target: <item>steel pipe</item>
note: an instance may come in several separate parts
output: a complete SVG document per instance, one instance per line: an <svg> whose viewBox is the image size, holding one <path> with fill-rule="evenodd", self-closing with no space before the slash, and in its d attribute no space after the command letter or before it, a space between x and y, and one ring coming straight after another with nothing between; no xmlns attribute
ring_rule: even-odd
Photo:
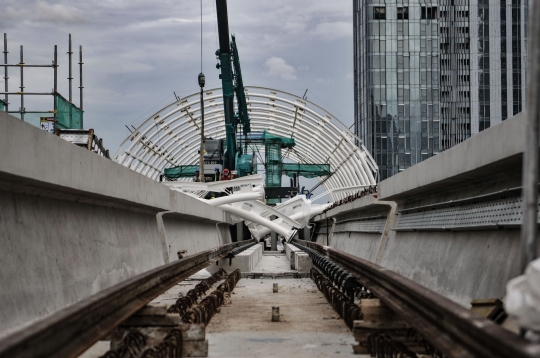
<svg viewBox="0 0 540 358"><path fill-rule="evenodd" d="M530 2L529 19L529 34L527 89L527 119L525 131L525 146L523 160L523 190L522 194L523 200L523 217L521 235L521 254L520 271L524 272L527 265L538 256L537 250L538 230L538 207L539 151L540 87L540 4L536 1Z"/></svg>

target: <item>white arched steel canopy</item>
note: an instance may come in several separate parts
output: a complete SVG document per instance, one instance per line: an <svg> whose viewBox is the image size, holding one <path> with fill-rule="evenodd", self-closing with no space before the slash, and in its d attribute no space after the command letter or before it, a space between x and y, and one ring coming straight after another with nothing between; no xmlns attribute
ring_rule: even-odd
<svg viewBox="0 0 540 358"><path fill-rule="evenodd" d="M298 163L328 163L333 174L323 184L333 201L338 200L349 194L338 192L334 195L331 190L340 188L376 184L378 177L378 167L370 154L359 139L337 118L312 102L288 93L268 88L250 86L245 88L252 132L261 132L265 130L275 135L295 138L296 146L291 150L284 151L284 157ZM200 143L200 93L195 93L172 103L160 110L143 122L121 145L113 159L119 163L157 181L164 168L181 165L196 165L199 161L198 151ZM222 92L220 88L204 91L205 136L217 139L225 138L225 128ZM326 178L321 176L320 181Z"/></svg>

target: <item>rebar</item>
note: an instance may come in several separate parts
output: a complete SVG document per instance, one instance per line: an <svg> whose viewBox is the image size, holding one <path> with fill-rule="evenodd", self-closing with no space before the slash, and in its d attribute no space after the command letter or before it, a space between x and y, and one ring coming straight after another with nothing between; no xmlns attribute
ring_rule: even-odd
<svg viewBox="0 0 540 358"><path fill-rule="evenodd" d="M331 261L326 257L307 247L294 242L291 243L291 244L307 253L310 257L315 267L321 270L324 275L334 284L351 300L353 300L355 295L355 291L362 287L359 283L356 277L340 266Z"/></svg>
<svg viewBox="0 0 540 358"><path fill-rule="evenodd" d="M113 350L110 350L99 358L135 358L139 356L139 354L144 348L146 344L146 338L143 334L136 330L130 330L122 339L118 348Z"/></svg>
<svg viewBox="0 0 540 358"><path fill-rule="evenodd" d="M169 313L179 313L180 316L183 316L187 311L190 308L197 302L199 298L203 296L210 288L213 285L224 277L227 273L222 269L220 269L210 277L201 281L200 283L196 285L194 289L189 290L186 296L179 298L176 303L170 306L167 311Z"/></svg>
<svg viewBox="0 0 540 358"><path fill-rule="evenodd" d="M385 334L380 332L369 334L367 338L367 350L371 357L384 358L416 358L418 357L415 353L411 351L402 343L394 340Z"/></svg>
<svg viewBox="0 0 540 358"><path fill-rule="evenodd" d="M323 212L324 213L334 208L344 204L352 202L358 199L368 195L371 194L376 194L378 191L378 186L374 185L354 194L348 196L338 201L334 202L330 206L326 208Z"/></svg>
<svg viewBox="0 0 540 358"><path fill-rule="evenodd" d="M162 341L161 343L154 347L145 349L139 356L139 358L178 358L182 357L182 349L183 339L182 332L176 329L172 329L168 334Z"/></svg>
<svg viewBox="0 0 540 358"><path fill-rule="evenodd" d="M229 258L229 264L231 267L232 263L232 260L234 257L247 249L252 247L257 244L257 242L253 242L252 244L245 245L234 249L229 252L226 257Z"/></svg>
<svg viewBox="0 0 540 358"><path fill-rule="evenodd" d="M330 304L351 330L353 329L353 324L355 320L361 320L363 316L360 307L352 301L341 292L315 268L312 268L310 272L310 276Z"/></svg>
<svg viewBox="0 0 540 358"><path fill-rule="evenodd" d="M226 297L230 297L230 294L234 289L241 276L241 272L237 269L230 274L225 281L218 286L217 289L204 298L199 304L192 308L187 310L187 311L182 317L182 321L185 323L203 323L207 326L219 307L220 307L225 303Z"/></svg>

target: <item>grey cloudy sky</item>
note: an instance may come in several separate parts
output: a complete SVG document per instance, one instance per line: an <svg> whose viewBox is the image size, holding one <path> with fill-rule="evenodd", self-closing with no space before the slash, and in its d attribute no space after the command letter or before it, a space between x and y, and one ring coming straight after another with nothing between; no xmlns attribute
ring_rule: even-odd
<svg viewBox="0 0 540 358"><path fill-rule="evenodd" d="M138 125L155 111L174 100L173 90L181 97L198 91L197 76L200 71L201 52L200 43L200 2L195 0L166 1L118 0L50 1L4 0L0 9L0 30L8 35L9 63L19 63L19 45L24 45L24 59L27 64L51 64L54 44L59 47L59 92L68 97L68 74L67 45L68 33L72 34L75 51L74 68L74 101L78 106L78 45L82 45L84 53L84 94L85 128L94 128L112 154L129 133L124 125ZM307 97L350 126L353 122L353 58L352 3L348 0L324 1L290 0L257 1L249 0L228 0L229 24L230 32L236 35L245 85L254 85L274 88L301 96L309 89ZM221 87L214 53L218 46L214 0L203 0L203 71L206 76L207 88ZM25 69L25 91L51 91L53 78L51 69ZM27 99L25 105L27 110L52 109L52 99ZM19 91L19 70L10 68L10 91ZM19 98L11 97L11 109L19 109Z"/></svg>

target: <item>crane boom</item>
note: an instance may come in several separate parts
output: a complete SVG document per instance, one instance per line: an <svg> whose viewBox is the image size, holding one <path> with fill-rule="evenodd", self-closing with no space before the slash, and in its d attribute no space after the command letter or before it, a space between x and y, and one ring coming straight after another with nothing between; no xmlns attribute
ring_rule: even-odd
<svg viewBox="0 0 540 358"><path fill-rule="evenodd" d="M251 131L246 100L241 72L239 58L234 35L232 37L232 41L229 42L229 33L227 4L226 0L216 0L216 4L218 27L219 48L215 53L219 60L217 68L222 70L220 76L222 83L224 106L224 112L226 131L226 149L224 155L224 166L229 169L233 170L237 170L237 160L246 155L250 157L241 158L243 163L252 162L252 156L242 153L242 148L238 146L236 132L238 124L243 124L243 133L246 134ZM236 94L238 105L238 112L235 113L234 104L234 96Z"/></svg>
<svg viewBox="0 0 540 358"><path fill-rule="evenodd" d="M222 82L226 136L226 149L224 155L224 167L234 170L235 166L235 158L237 150L236 143L236 126L234 114L234 90L233 75L231 63L231 51L229 43L229 34L227 8L226 0L216 0L219 40L220 48L215 52L219 59L219 63L217 67L221 69L220 77Z"/></svg>

